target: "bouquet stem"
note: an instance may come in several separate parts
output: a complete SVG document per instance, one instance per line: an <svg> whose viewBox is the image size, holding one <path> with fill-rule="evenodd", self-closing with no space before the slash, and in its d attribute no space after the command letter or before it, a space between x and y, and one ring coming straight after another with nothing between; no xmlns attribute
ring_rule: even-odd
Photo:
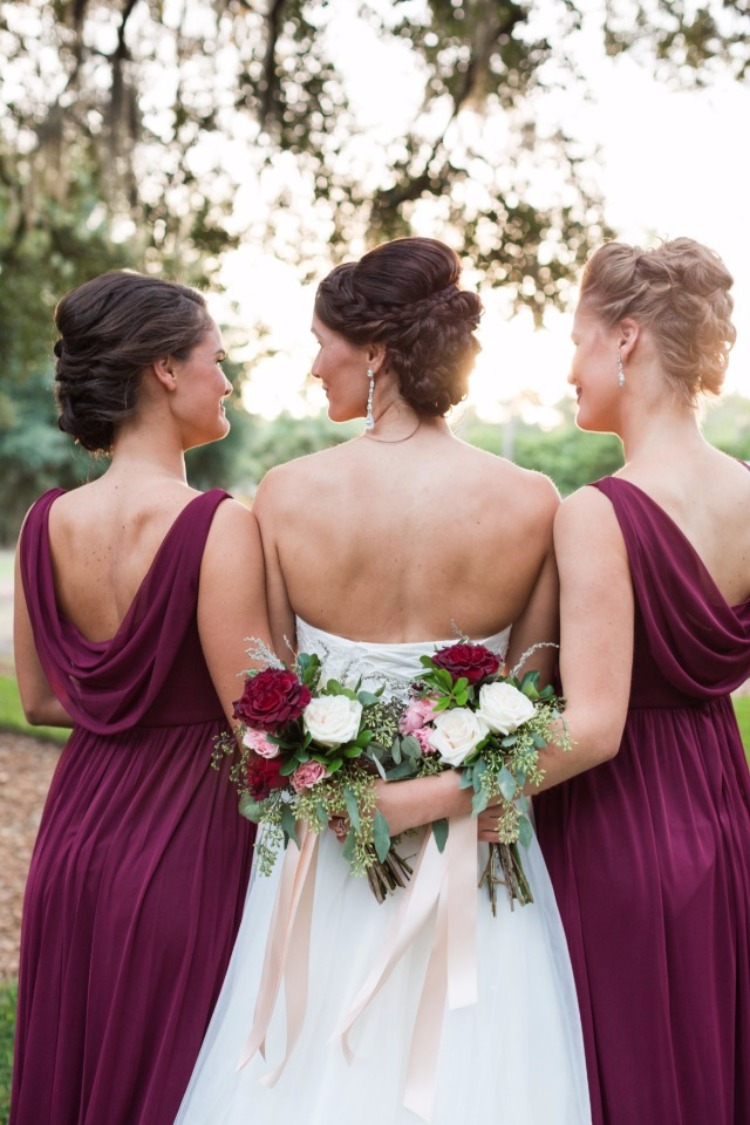
<svg viewBox="0 0 750 1125"><path fill-rule="evenodd" d="M413 870L410 864L398 854L394 847L390 849L385 859L381 861L377 856L372 845L371 854L374 862L367 868L367 876L370 887L377 901L381 904L387 896L399 887L405 887L411 877Z"/></svg>
<svg viewBox="0 0 750 1125"><path fill-rule="evenodd" d="M490 843L489 848L489 858L477 886L487 884L493 916L496 916L496 889L498 885L504 885L511 910L514 910L514 901L518 900L522 906L534 902L530 887L523 870L517 844Z"/></svg>

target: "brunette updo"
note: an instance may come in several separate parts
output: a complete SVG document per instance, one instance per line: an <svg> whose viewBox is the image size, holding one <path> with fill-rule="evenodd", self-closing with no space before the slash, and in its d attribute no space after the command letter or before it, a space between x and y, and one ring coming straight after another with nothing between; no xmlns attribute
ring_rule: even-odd
<svg viewBox="0 0 750 1125"><path fill-rule="evenodd" d="M665 375L671 386L692 405L701 393L720 394L730 351L737 335L731 320L733 300L729 293L734 280L716 253L692 239L681 237L647 250L617 242L608 243L597 250L586 265L581 286L581 301L584 307L612 327L628 316L649 328L658 348Z"/></svg>
<svg viewBox="0 0 750 1125"><path fill-rule="evenodd" d="M109 452L118 427L135 412L142 373L150 363L165 355L183 360L204 337L211 323L202 294L180 284L128 271L110 271L66 293L55 309L54 318L60 337L53 348L57 359L55 379L60 428L91 452Z"/></svg>
<svg viewBox="0 0 750 1125"><path fill-rule="evenodd" d="M385 347L385 367L397 376L401 396L422 416L441 416L468 394L468 379L481 346L474 336L483 308L477 295L457 287L462 267L456 253L443 243L429 238L410 237L384 243L363 256L359 262L339 265L321 283L316 293L315 312L320 321L355 344L382 343Z"/></svg>

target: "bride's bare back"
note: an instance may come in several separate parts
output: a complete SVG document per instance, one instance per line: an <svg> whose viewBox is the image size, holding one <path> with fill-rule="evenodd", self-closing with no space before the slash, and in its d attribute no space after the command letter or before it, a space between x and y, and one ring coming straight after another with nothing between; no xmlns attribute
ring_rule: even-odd
<svg viewBox="0 0 750 1125"><path fill-rule="evenodd" d="M453 437L443 419L423 421L417 433L405 442L386 443L366 436L275 469L263 482L255 506L263 537L278 644L281 632L293 637L293 613L321 629L357 640L392 642L449 638L458 631L476 639L491 635L521 618L537 583L550 568L551 528L558 500L550 480L474 448ZM548 605L548 634L555 634L554 596Z"/></svg>

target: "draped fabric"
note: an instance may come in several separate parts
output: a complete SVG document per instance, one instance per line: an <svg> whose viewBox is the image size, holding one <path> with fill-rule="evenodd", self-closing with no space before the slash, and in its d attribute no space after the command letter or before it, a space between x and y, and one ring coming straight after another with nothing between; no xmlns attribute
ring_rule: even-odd
<svg viewBox="0 0 750 1125"><path fill-rule="evenodd" d="M239 1070L252 1024L262 981L268 929L285 876L286 855L282 852L270 877L254 875L243 922L222 993L178 1118L179 1125L351 1125L414 1125L429 1116L433 1093L432 1125L488 1121L519 1125L590 1125L582 1038L566 942L537 841L524 854L524 866L535 896L535 904L511 909L502 894L493 918L486 889L476 892L475 881L487 858L486 845L481 844L470 877L469 894L477 895L475 931L466 962L476 959L478 1000L474 1003L440 999L440 971L433 976L433 951L439 943L441 903L421 916L413 929L400 928L405 891L399 891L378 905L365 879L352 876L333 833L325 831L319 841L309 930L305 935L309 960L307 1003L301 1030L277 1083L266 1085L288 1050L286 1011L299 1007L301 951L290 966L293 983L288 999L281 989L266 1036L265 1060L258 1052ZM385 682L388 694L401 695L421 668L419 657L442 643L371 644L338 637L297 620L299 650L320 654L324 675L350 683L362 676L362 686L372 691ZM427 1053L427 1089L412 1087L412 1051L420 1055ZM414 863L422 850L424 832L405 837L402 850ZM368 986L388 950L393 953L379 991ZM507 647L509 629L483 642L502 654ZM423 987L428 991L427 1028L420 1018ZM426 858L410 887L428 876ZM349 1056L341 1033L348 1027ZM438 1055L434 1087L432 1072L435 1051ZM284 955L280 938L275 950Z"/></svg>
<svg viewBox="0 0 750 1125"><path fill-rule="evenodd" d="M11 1124L21 1125L172 1125L219 991L239 922L250 869L253 827L239 815L227 774L211 767L213 740L227 725L201 652L196 616L201 557L214 513L227 494L216 489L192 500L176 517L114 638L104 642L88 642L57 609L48 534L48 511L61 490L52 490L37 502L27 520L20 545L22 578L37 650L51 685L76 722L50 787L29 872L23 919Z"/></svg>
<svg viewBox="0 0 750 1125"><path fill-rule="evenodd" d="M640 1125L657 1121L677 1125L746 1125L750 1120L750 779L729 693L750 677L750 601L729 607L689 540L666 513L638 487L616 477L595 484L612 502L627 548L635 600L635 645L629 712L618 756L535 798L538 833L566 929L580 1000L595 1125Z"/></svg>

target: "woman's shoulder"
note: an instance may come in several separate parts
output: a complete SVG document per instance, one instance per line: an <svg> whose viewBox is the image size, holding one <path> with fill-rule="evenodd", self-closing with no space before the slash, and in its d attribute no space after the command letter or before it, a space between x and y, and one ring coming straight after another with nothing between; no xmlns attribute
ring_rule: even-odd
<svg viewBox="0 0 750 1125"><path fill-rule="evenodd" d="M494 491L499 489L508 503L517 501L518 505L529 508L534 517L538 517L541 512L549 512L553 514L560 502L560 496L557 488L551 478L539 471L523 467L505 458L469 446L478 471L485 477L488 487Z"/></svg>

